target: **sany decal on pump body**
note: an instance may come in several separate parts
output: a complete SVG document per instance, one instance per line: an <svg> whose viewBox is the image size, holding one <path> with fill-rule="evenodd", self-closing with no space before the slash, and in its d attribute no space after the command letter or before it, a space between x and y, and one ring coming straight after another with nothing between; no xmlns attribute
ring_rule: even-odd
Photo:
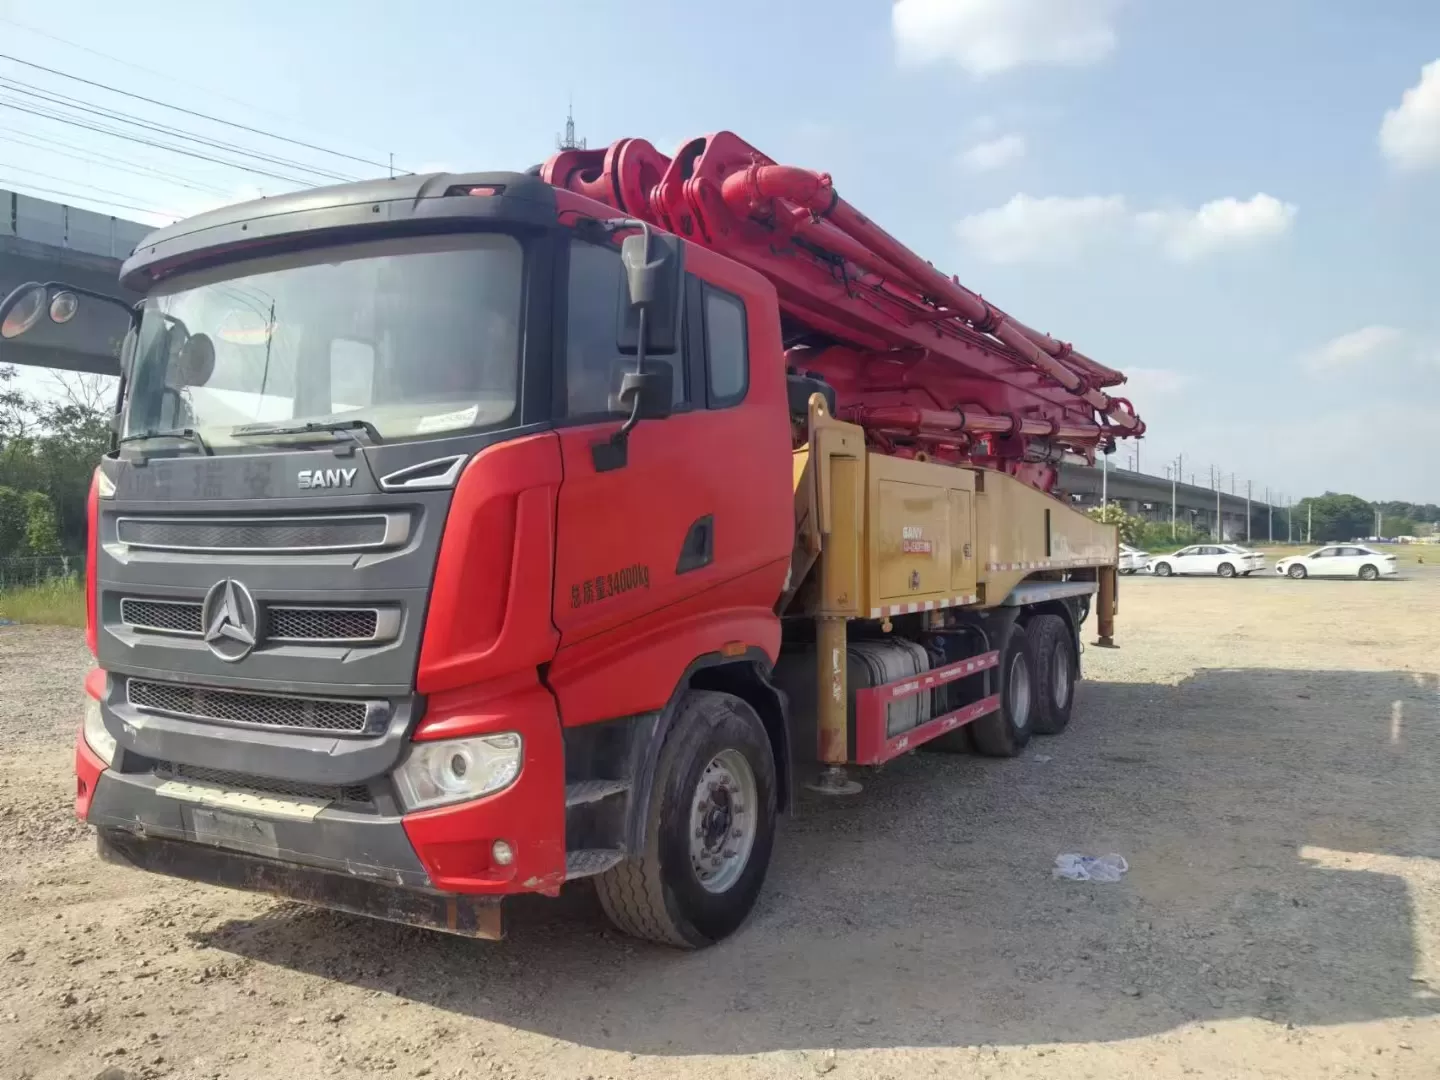
<svg viewBox="0 0 1440 1080"><path fill-rule="evenodd" d="M933 542L925 538L923 528L919 526L903 526L902 531L902 551L907 554L933 554Z"/></svg>

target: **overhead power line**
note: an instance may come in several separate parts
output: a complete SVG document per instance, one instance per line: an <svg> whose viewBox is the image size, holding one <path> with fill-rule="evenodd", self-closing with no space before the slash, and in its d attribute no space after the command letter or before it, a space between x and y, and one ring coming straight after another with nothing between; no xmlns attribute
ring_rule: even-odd
<svg viewBox="0 0 1440 1080"><path fill-rule="evenodd" d="M64 109L69 109L130 125L134 127L216 149L241 154L272 165L299 170L328 180L353 181L355 177L215 139L170 126L153 122L131 114L44 89L23 81L0 76L0 88Z"/></svg>
<svg viewBox="0 0 1440 1080"><path fill-rule="evenodd" d="M199 91L257 113L292 123L294 118L229 95L215 89L180 79L172 74L142 65L37 28L5 15L0 15L0 22L113 63L189 89Z"/></svg>
<svg viewBox="0 0 1440 1080"><path fill-rule="evenodd" d="M312 186L313 182L185 148L145 138L129 132L121 131L52 110L34 107L28 103L18 102L0 97L0 108L7 108L27 114L49 119L94 132L221 165L303 187Z"/></svg>
<svg viewBox="0 0 1440 1080"><path fill-rule="evenodd" d="M99 198L89 195L39 186L26 181L17 181L0 175L0 184L15 190L25 189L47 196L90 203L114 209L121 209L174 218L178 216L171 211L158 209L151 206L141 206Z"/></svg>
<svg viewBox="0 0 1440 1080"><path fill-rule="evenodd" d="M89 164L98 165L144 177L164 180L168 183L193 190L228 197L234 193L215 185L211 185L133 161L104 154L69 143L22 130L0 126L0 140Z"/></svg>
<svg viewBox="0 0 1440 1080"><path fill-rule="evenodd" d="M205 120L358 163L389 169L389 165L292 138L176 105L121 89L112 85L74 75L54 68L21 59L9 54L0 53L0 58L60 77Z"/></svg>

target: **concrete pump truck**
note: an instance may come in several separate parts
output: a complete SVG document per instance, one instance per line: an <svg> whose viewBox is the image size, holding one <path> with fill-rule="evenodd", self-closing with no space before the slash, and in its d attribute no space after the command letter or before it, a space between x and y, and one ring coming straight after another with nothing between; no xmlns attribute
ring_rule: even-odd
<svg viewBox="0 0 1440 1080"><path fill-rule="evenodd" d="M1069 723L1087 615L1109 645L1116 608L1117 535L1051 495L1059 462L1089 460L1145 428L1129 402L1108 393L1124 376L1018 321L931 266L842 199L827 175L780 165L729 132L694 138L669 158L641 139L563 152L529 171L409 176L296 192L210 212L153 232L124 263L120 284L143 299L133 305L59 282L26 284L0 304L4 341L107 302L125 309L113 446L96 469L89 498L87 705L77 740L75 812L95 829L102 858L133 867L468 936L500 937L503 898L591 878L607 916L624 932L687 949L715 943L741 926L763 885L780 817L803 789L853 794L857 774L922 746L1008 757Z"/></svg>

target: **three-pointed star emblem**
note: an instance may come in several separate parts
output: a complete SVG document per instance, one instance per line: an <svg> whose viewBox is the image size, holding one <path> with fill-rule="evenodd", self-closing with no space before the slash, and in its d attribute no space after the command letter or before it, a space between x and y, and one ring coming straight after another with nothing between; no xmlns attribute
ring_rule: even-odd
<svg viewBox="0 0 1440 1080"><path fill-rule="evenodd" d="M255 646L258 634L258 623L254 601L244 585L232 579L225 579L212 586L204 601L203 612L205 631L203 640L218 657L231 662L243 659Z"/></svg>

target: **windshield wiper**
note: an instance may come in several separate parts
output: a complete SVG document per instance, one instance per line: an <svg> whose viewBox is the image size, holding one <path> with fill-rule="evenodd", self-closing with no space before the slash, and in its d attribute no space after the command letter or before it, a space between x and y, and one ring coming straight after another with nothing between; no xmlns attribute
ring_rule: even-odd
<svg viewBox="0 0 1440 1080"><path fill-rule="evenodd" d="M358 442L355 432L363 430L370 443L384 442L377 428L371 423L362 419L352 418L348 419L309 421L300 424L244 425L232 429L231 434L235 438L281 435L301 435L309 433L328 433L343 434Z"/></svg>
<svg viewBox="0 0 1440 1080"><path fill-rule="evenodd" d="M195 443L205 455L212 455L213 451L196 429L186 427L170 429L149 429L123 436L117 441L121 444L159 438L169 438L189 440Z"/></svg>

